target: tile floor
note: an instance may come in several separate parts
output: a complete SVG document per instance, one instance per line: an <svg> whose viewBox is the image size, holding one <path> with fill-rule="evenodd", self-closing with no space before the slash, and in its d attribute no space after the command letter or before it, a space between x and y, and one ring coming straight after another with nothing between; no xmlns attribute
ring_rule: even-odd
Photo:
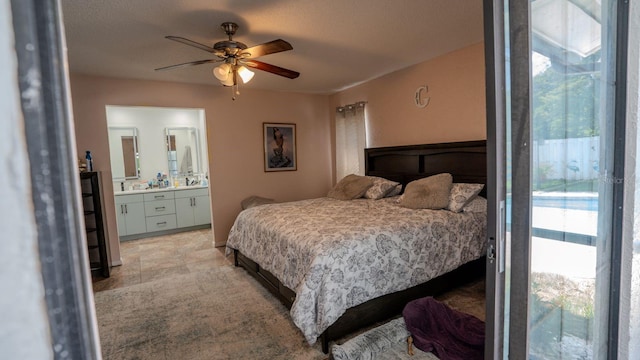
<svg viewBox="0 0 640 360"><path fill-rule="evenodd" d="M94 292L124 287L148 282L180 274L185 274L204 270L228 263L224 255L224 248L214 248L212 230L209 228L193 231L121 242L121 249L122 266L112 267L110 278L93 278L93 285Z"/></svg>

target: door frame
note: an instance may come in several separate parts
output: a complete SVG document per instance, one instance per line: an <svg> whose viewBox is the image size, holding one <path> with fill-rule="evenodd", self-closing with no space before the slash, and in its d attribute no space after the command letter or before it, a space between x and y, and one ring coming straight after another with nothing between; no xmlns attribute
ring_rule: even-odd
<svg viewBox="0 0 640 360"><path fill-rule="evenodd" d="M505 141L498 141L506 136L504 132L506 123L505 112L505 47L504 28L504 0L483 0L485 52L486 111L487 145L487 232L488 248L486 270L485 292L487 296L486 306L485 353L484 359L493 359L502 353L504 344L504 311L505 307L504 270L505 258L504 254L505 244L504 233L500 230L504 224L503 212L506 192L505 185L505 167L506 160Z"/></svg>
<svg viewBox="0 0 640 360"><path fill-rule="evenodd" d="M100 348L89 265L81 203L79 177L68 80L66 52L61 16L62 12L59 1L11 0L11 8L15 38L15 49L18 62L18 85L21 95L21 107L30 166L31 187L41 271L50 330L53 358L58 359L101 359Z"/></svg>

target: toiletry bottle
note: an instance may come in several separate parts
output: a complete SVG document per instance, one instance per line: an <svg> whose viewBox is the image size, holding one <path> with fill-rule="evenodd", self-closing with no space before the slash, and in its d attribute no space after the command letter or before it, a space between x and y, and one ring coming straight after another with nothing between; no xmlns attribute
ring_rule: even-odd
<svg viewBox="0 0 640 360"><path fill-rule="evenodd" d="M92 156L90 151L86 151L86 157L85 155L87 166L87 171L92 172L93 170Z"/></svg>

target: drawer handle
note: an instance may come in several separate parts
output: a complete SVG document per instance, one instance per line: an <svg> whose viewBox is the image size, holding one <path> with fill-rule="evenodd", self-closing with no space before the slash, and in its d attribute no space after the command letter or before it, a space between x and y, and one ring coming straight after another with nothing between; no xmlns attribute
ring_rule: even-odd
<svg viewBox="0 0 640 360"><path fill-rule="evenodd" d="M158 226L162 225L166 225L168 223L165 221L163 222L158 222L157 224Z"/></svg>
<svg viewBox="0 0 640 360"><path fill-rule="evenodd" d="M154 198L157 199L161 199L165 197L164 195L155 195Z"/></svg>
<svg viewBox="0 0 640 360"><path fill-rule="evenodd" d="M163 207L156 207L155 210L157 211L161 211L165 210L166 207L162 206Z"/></svg>

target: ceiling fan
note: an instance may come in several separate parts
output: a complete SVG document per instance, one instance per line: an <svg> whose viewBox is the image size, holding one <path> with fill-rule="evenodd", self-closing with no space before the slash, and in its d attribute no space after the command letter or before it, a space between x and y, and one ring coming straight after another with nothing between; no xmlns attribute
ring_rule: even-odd
<svg viewBox="0 0 640 360"><path fill-rule="evenodd" d="M228 36L228 40L220 41L216 43L212 47L178 36L166 36L165 38L198 48L213 54L218 58L195 61L163 67L155 69L157 71L169 70L181 67L221 62L223 63L213 69L214 76L225 86L233 87L235 95L239 93L237 87L238 83L237 78L240 77L243 83L250 81L254 73L247 68L248 67L268 72L291 79L295 79L300 75L298 72L280 67L256 60L255 58L275 53L292 50L292 46L287 41L280 39L257 45L248 48L244 43L233 40L232 38L238 28L237 24L233 22L225 22L220 25L222 29Z"/></svg>

